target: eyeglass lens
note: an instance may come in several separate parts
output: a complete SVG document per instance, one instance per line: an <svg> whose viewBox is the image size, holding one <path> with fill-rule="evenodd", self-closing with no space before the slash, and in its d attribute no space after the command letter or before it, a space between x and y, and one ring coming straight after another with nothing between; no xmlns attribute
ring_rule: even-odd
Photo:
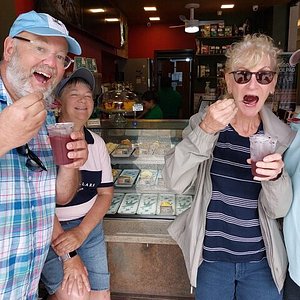
<svg viewBox="0 0 300 300"><path fill-rule="evenodd" d="M44 59L50 55L50 51L41 43L41 44L37 41L33 41L23 37L17 36L13 37L13 38L30 43L32 45L34 52L38 58ZM66 55L57 54L55 55L58 62L64 66L64 69L66 69L70 66L73 61L70 57Z"/></svg>
<svg viewBox="0 0 300 300"><path fill-rule="evenodd" d="M27 156L26 167L30 170L34 172L48 171L44 165L37 155L29 149L28 143L24 145L16 148L16 149L18 153L19 154L23 156Z"/></svg>
<svg viewBox="0 0 300 300"><path fill-rule="evenodd" d="M264 71L252 72L248 71L244 70L246 71L236 71L230 72L233 74L234 78L235 81L239 84L243 84L247 83L251 80L252 74L255 74L255 77L258 83L265 85L266 85L272 82L273 79L276 72L270 71Z"/></svg>

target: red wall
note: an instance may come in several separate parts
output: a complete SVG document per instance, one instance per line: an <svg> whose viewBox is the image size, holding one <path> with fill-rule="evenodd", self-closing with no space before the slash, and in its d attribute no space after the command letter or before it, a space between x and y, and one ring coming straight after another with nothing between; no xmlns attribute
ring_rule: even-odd
<svg viewBox="0 0 300 300"><path fill-rule="evenodd" d="M144 25L140 26L129 27L128 36L128 54L129 58L153 58L154 50L167 50L190 49L195 49L195 38L194 34L185 33L183 27L175 28L170 28L166 25L153 25L149 27Z"/></svg>
<svg viewBox="0 0 300 300"><path fill-rule="evenodd" d="M18 0L14 0L16 12L16 15L18 15L20 14L34 9L34 1L32 0L21 0L23 1Z"/></svg>
<svg viewBox="0 0 300 300"><path fill-rule="evenodd" d="M153 24L149 28L145 25L129 27L128 36L128 58L153 58L154 54L154 50L167 50L190 49L195 49L195 41L194 34L186 34L183 27L170 29L167 25L157 25ZM103 81L113 81L115 72L115 60L114 55L116 51L110 47L107 47L100 42L85 33L83 33L79 30L67 26L72 36L77 39L81 46L83 51L82 56L91 57L95 57L96 59L99 72L102 72L103 77ZM34 9L34 0L14 0L16 9L16 15Z"/></svg>

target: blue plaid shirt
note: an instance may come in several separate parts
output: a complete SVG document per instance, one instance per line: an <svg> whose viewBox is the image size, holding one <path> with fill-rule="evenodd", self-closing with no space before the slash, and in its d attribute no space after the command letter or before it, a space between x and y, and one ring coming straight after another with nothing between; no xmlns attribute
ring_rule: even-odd
<svg viewBox="0 0 300 300"><path fill-rule="evenodd" d="M47 133L46 124L55 122L52 114L48 114L46 122L38 133L38 135L28 142L29 147L42 161L45 165L48 171L36 172L30 171L25 165L27 157L19 155L15 148L8 152L0 158L0 274L0 300L25 300L37 299L37 293L39 280L43 265L47 254L51 239L55 206L56 167L53 162L52 153ZM0 113L12 102L0 77Z"/></svg>

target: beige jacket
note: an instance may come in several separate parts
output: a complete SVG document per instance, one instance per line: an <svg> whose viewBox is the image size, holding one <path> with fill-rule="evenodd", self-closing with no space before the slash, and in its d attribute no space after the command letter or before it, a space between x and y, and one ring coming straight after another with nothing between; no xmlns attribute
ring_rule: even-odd
<svg viewBox="0 0 300 300"><path fill-rule="evenodd" d="M203 262L202 253L206 222L206 215L212 192L212 185L210 175L210 169L212 161L213 150L219 134L214 135L208 134L201 130L199 125L203 116L199 113L191 117L189 125L183 132L183 140L166 155L163 173L164 179L168 187L177 193L186 193L194 184L195 188L195 196L191 208L186 211L177 217L168 228L169 233L178 244L182 250L187 270L191 285L196 287L198 266ZM292 188L290 178L284 170L282 174L277 180L273 181L262 182L262 188L259 196L258 209L262 233L266 249L266 254L273 278L279 291L282 289L285 278L287 266L287 258L280 227L276 219L283 217L287 214L292 200ZM276 152L282 154L290 144L295 135L289 126L280 121L269 108L263 108L260 114L263 122L265 133L278 138L277 147Z"/></svg>

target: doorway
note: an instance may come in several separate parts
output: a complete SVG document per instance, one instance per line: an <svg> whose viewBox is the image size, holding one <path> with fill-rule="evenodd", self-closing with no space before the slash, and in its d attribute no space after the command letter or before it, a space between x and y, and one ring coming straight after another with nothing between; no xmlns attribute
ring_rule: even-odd
<svg viewBox="0 0 300 300"><path fill-rule="evenodd" d="M166 51L154 50L154 81L156 89L159 90L161 85L161 79L164 77L169 77L172 81L172 85L173 89L180 93L182 97L182 106L180 112L180 118L184 119L188 119L193 113L193 70L194 54L194 50L190 49L183 50Z"/></svg>

